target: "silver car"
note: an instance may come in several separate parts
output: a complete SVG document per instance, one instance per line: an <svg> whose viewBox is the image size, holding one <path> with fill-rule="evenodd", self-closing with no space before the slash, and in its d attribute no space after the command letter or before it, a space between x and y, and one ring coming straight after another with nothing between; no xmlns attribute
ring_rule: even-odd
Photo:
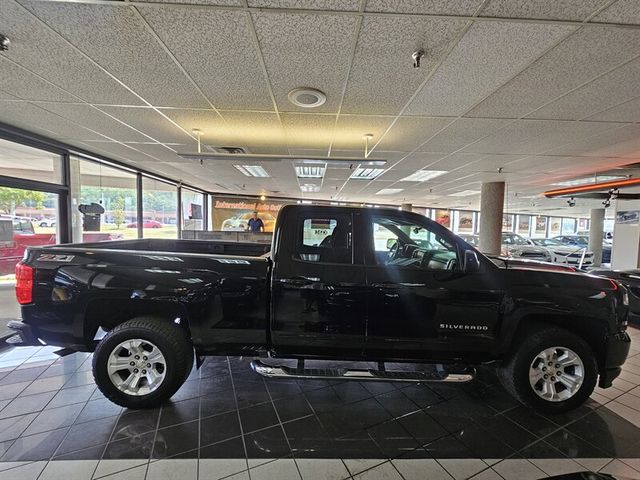
<svg viewBox="0 0 640 480"><path fill-rule="evenodd" d="M530 260L544 261L548 262L551 261L551 256L547 249L533 245L529 241L529 240L517 234L509 232L502 232L502 254L510 257L519 258Z"/></svg>
<svg viewBox="0 0 640 480"><path fill-rule="evenodd" d="M544 238L532 238L528 240L530 244L540 248L545 248L550 257L550 262L574 266L579 266L582 258L582 267L593 265L593 252L587 251L582 247L566 245L559 241L554 239Z"/></svg>

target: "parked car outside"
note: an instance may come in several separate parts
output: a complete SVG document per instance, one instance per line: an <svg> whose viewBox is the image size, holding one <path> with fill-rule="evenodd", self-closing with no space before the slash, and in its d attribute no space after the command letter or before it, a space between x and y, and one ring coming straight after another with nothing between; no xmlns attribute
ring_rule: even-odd
<svg viewBox="0 0 640 480"><path fill-rule="evenodd" d="M471 234L466 234L462 233L457 235L461 238L466 242L475 247L479 247L479 235Z"/></svg>
<svg viewBox="0 0 640 480"><path fill-rule="evenodd" d="M37 225L40 227L44 228L51 227L55 227L56 225L56 219L54 218L43 218L38 221Z"/></svg>
<svg viewBox="0 0 640 480"><path fill-rule="evenodd" d="M151 228L155 229L164 227L162 223L155 220L144 220L143 223L143 228ZM127 228L137 228L138 224L137 222L132 222L127 225Z"/></svg>
<svg viewBox="0 0 640 480"><path fill-rule="evenodd" d="M584 267L589 266L593 264L593 252L588 251L587 250L583 257L584 247L566 245L556 239L542 238L530 238L528 240L530 244L544 249L548 252L551 262L576 266L582 265Z"/></svg>
<svg viewBox="0 0 640 480"><path fill-rule="evenodd" d="M566 245L571 245L580 247L584 248L588 247L589 239L588 235L561 235L553 237L553 239L557 240ZM603 240L602 257L602 263L611 263L611 245L604 241Z"/></svg>
<svg viewBox="0 0 640 480"><path fill-rule="evenodd" d="M527 239L517 234L509 232L502 232L502 254L509 257L520 258L531 260L546 261L551 261L551 256L548 251L544 248L532 245L530 243Z"/></svg>

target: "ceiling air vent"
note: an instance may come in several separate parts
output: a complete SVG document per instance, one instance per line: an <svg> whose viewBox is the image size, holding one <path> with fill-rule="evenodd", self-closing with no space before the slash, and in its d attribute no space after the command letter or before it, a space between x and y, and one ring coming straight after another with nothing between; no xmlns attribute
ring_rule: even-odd
<svg viewBox="0 0 640 480"><path fill-rule="evenodd" d="M242 147L228 146L224 146L204 145L204 149L208 151L213 153L226 154L231 154L242 155L248 153L248 149Z"/></svg>
<svg viewBox="0 0 640 480"><path fill-rule="evenodd" d="M319 90L311 88L298 88L289 92L288 98L291 103L299 107L306 108L314 108L323 105L326 101L326 95Z"/></svg>

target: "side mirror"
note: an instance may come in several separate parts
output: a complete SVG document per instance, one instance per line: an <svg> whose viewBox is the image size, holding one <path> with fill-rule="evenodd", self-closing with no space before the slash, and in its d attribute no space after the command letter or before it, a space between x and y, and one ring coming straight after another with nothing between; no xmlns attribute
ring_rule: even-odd
<svg viewBox="0 0 640 480"><path fill-rule="evenodd" d="M466 273L476 273L480 271L480 262L477 255L475 251L471 250L466 250L464 253L464 267L463 271Z"/></svg>
<svg viewBox="0 0 640 480"><path fill-rule="evenodd" d="M386 246L387 250L390 250L396 245L397 241L395 238L389 238L386 243Z"/></svg>

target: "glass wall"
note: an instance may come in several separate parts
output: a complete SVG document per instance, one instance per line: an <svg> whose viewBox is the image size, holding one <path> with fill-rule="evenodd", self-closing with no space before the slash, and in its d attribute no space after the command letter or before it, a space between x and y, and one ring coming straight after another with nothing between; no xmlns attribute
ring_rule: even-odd
<svg viewBox="0 0 640 480"><path fill-rule="evenodd" d="M527 215L517 215L516 233L517 233L526 237L530 236L530 230L531 216Z"/></svg>
<svg viewBox="0 0 640 480"><path fill-rule="evenodd" d="M184 187L181 192L182 224L182 231L191 230L204 230L204 195Z"/></svg>
<svg viewBox="0 0 640 480"><path fill-rule="evenodd" d="M87 242L137 238L137 198L136 177L134 173L87 160L71 157L71 189L73 242Z"/></svg>
<svg viewBox="0 0 640 480"><path fill-rule="evenodd" d="M61 184L63 181L62 166L62 158L60 154L48 152L6 140L0 138L0 174L4 176L55 184Z"/></svg>
<svg viewBox="0 0 640 480"><path fill-rule="evenodd" d="M178 198L177 197L177 186L155 179L144 177L142 182L143 192L143 237L148 238L177 238L178 234L177 215Z"/></svg>

